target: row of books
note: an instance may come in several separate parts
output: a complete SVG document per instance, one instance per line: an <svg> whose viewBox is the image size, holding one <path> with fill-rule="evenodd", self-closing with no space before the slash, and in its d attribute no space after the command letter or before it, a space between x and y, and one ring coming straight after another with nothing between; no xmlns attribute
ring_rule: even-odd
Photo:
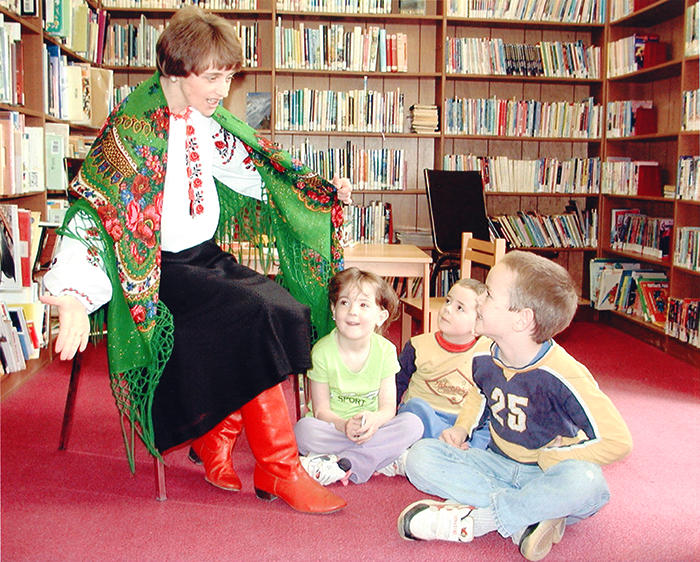
<svg viewBox="0 0 700 562"><path fill-rule="evenodd" d="M674 248L674 265L684 267L696 271L700 271L700 227L677 227Z"/></svg>
<svg viewBox="0 0 700 562"><path fill-rule="evenodd" d="M205 0L201 1L195 0L102 0L102 6L109 8L131 8L170 9L175 10L184 5L196 5L204 9L213 10L258 10L258 0Z"/></svg>
<svg viewBox="0 0 700 562"><path fill-rule="evenodd" d="M141 14L138 24L121 24L115 23L107 26L104 43L104 55L97 60L102 64L116 66L126 66L156 68L156 43L164 28L164 24L152 25L145 16ZM259 66L259 59L258 55L260 43L257 21L247 27L237 20L235 27L241 42L245 67L254 68Z"/></svg>
<svg viewBox="0 0 700 562"><path fill-rule="evenodd" d="M277 0L277 10L301 12L328 13L363 14L388 14L392 12L392 0Z"/></svg>
<svg viewBox="0 0 700 562"><path fill-rule="evenodd" d="M617 250L651 256L660 259L668 257L669 253L674 222L673 218L659 217L650 217L641 213L639 209L627 208L623 209L613 209L611 217L610 246L613 250Z"/></svg>
<svg viewBox="0 0 700 562"><path fill-rule="evenodd" d="M499 38L446 38L446 73L453 74L497 75L560 77L587 79L600 79L601 48L593 45L587 46L580 40L574 43L555 41L542 41L536 45L507 43Z"/></svg>
<svg viewBox="0 0 700 562"><path fill-rule="evenodd" d="M44 3L43 18L43 27L47 34L57 38L68 49L81 55L87 55L89 50L94 55L97 49L99 30L99 24L100 16L97 10L93 9L85 0L56 0ZM103 24L104 25L104 14L102 14ZM92 57L90 60L95 61Z"/></svg>
<svg viewBox="0 0 700 562"><path fill-rule="evenodd" d="M633 13L635 10L635 0L610 0L610 21L614 22L628 15Z"/></svg>
<svg viewBox="0 0 700 562"><path fill-rule="evenodd" d="M0 270L0 291L19 291L24 287L31 287L34 261L35 254L39 246L39 229L40 213L19 208L16 204L0 204L0 238L2 249L2 266Z"/></svg>
<svg viewBox="0 0 700 562"><path fill-rule="evenodd" d="M593 258L590 263L591 305L599 310L613 310L636 317L660 327L665 328L667 318L669 294L669 281L666 272L643 267L640 263L628 260L600 258Z"/></svg>
<svg viewBox="0 0 700 562"><path fill-rule="evenodd" d="M387 148L377 149L362 149L347 140L345 148L329 148L325 150L318 150L306 139L298 146L293 146L287 149L293 157L299 160L324 177L330 179L336 175L349 178L355 190L405 190L407 186L407 164L404 150Z"/></svg>
<svg viewBox="0 0 700 562"><path fill-rule="evenodd" d="M686 7L685 40L685 56L692 56L700 54L700 2L697 2Z"/></svg>
<svg viewBox="0 0 700 562"><path fill-rule="evenodd" d="M537 212L524 212L520 211L514 215L499 215L489 217L489 228L494 238L504 238L512 248L590 248L597 246L597 213L594 209L583 211L581 219L577 213L543 215Z"/></svg>
<svg viewBox="0 0 700 562"><path fill-rule="evenodd" d="M700 89L696 89L697 90L684 91L682 98L681 123L681 129L684 131L696 131L700 130Z"/></svg>
<svg viewBox="0 0 700 562"><path fill-rule="evenodd" d="M628 260L600 258L593 258L590 263L591 305L599 310L615 310L621 313L627 314L664 329L665 334L700 348L700 339L698 335L698 311L700 307L700 298L675 298L670 296L668 277L664 271L643 267L640 263Z"/></svg>
<svg viewBox="0 0 700 562"><path fill-rule="evenodd" d="M34 321L26 317L24 305L9 305L0 299L0 374L6 374L26 369L26 361L38 358L41 346L40 331L44 323L43 318L40 318L41 326L36 326Z"/></svg>
<svg viewBox="0 0 700 562"><path fill-rule="evenodd" d="M592 97L580 102L545 102L530 100L498 99L495 96L491 98L471 99L445 99L445 120L444 127L447 134L463 135L558 138L573 138L596 139L601 137L603 122L602 106L595 103Z"/></svg>
<svg viewBox="0 0 700 562"><path fill-rule="evenodd" d="M4 20L4 15L0 13L0 64L0 98L0 102L15 105L24 105L24 77L23 48L21 42L21 23Z"/></svg>
<svg viewBox="0 0 700 562"><path fill-rule="evenodd" d="M39 301L39 285L33 279L34 272L40 269L45 269L51 263L56 239L54 226L40 221L41 213L24 209L14 204L0 204L0 239L3 257L0 272L0 371L7 373L24 370L27 360L38 358L40 349L48 343L49 309Z"/></svg>
<svg viewBox="0 0 700 562"><path fill-rule="evenodd" d="M235 27L242 46L244 59L244 66L248 68L257 68L259 65L259 54L261 42L259 35L258 23L256 22L251 25L246 26L237 20Z"/></svg>
<svg viewBox="0 0 700 562"><path fill-rule="evenodd" d="M443 170L477 171L481 173L484 190L488 192L539 193L598 193L600 189L600 175L601 165L600 158L575 158L564 160L553 158L542 158L534 160L519 160L503 156L491 157L459 154L461 155L444 155L443 160Z"/></svg>
<svg viewBox="0 0 700 562"><path fill-rule="evenodd" d="M605 22L606 6L606 0L496 0L485 2L481 0L446 0L447 14L451 16L481 19L502 19L509 20L542 21L601 24Z"/></svg>
<svg viewBox="0 0 700 562"><path fill-rule="evenodd" d="M66 46L79 55L92 62L101 61L103 52L106 24L108 20L108 15L106 11L102 9L95 10L88 3L82 2L75 5L73 9L73 20L72 33Z"/></svg>
<svg viewBox="0 0 700 562"><path fill-rule="evenodd" d="M407 35L403 33L389 33L384 29L373 25L364 29L360 26L354 26L352 31L346 31L344 24L319 24L317 29L306 27L304 23L298 23L298 29L283 27L281 17L276 28L275 63L276 67L282 69L302 69L373 72L408 72L408 48Z"/></svg>
<svg viewBox="0 0 700 562"><path fill-rule="evenodd" d="M622 138L655 133L657 129L657 116L656 111L651 100L621 100L619 101L608 102L606 113L606 129L608 138Z"/></svg>
<svg viewBox="0 0 700 562"><path fill-rule="evenodd" d="M113 74L111 70L100 68L84 63L69 62L67 56L61 52L60 47L54 44L43 44L43 61L44 70L43 79L44 94L43 99L45 113L53 117L76 124L100 128L113 108Z"/></svg>
<svg viewBox="0 0 700 562"><path fill-rule="evenodd" d="M136 87L136 86L124 85L115 85L113 89L113 103L115 107L119 105Z"/></svg>
<svg viewBox="0 0 700 562"><path fill-rule="evenodd" d="M0 158L3 162L0 178L0 195L20 195L47 190L52 191L65 191L67 187L66 158L84 158L88 151L95 137L81 134L70 134L70 126L66 123L53 123L46 121L42 127L26 126L24 114L14 111L0 111Z"/></svg>
<svg viewBox="0 0 700 562"><path fill-rule="evenodd" d="M34 126L26 126L24 114L13 111L0 113L0 159L2 163L2 172L0 176L0 194L9 195L44 191L45 183L44 146L44 128Z"/></svg>
<svg viewBox="0 0 700 562"><path fill-rule="evenodd" d="M435 288L435 296L440 297L446 296L451 288L461 279L461 273L459 268L448 268L446 269L442 269L438 272L437 279L437 284Z"/></svg>
<svg viewBox="0 0 700 562"><path fill-rule="evenodd" d="M677 170L676 199L700 201L700 157L687 155L679 157Z"/></svg>
<svg viewBox="0 0 700 562"><path fill-rule="evenodd" d="M654 34L645 35L636 34L608 43L608 78L617 77L658 65L667 60L667 53L668 45L659 41L659 36Z"/></svg>
<svg viewBox="0 0 700 562"><path fill-rule="evenodd" d="M358 205L348 205L344 207L343 244L347 246L359 243L392 243L394 238L392 216L392 204L379 201L373 201L368 205L364 206Z"/></svg>
<svg viewBox="0 0 700 562"><path fill-rule="evenodd" d="M327 90L323 91L306 89L278 91L276 99L276 129L286 131L353 132L400 133L404 132L404 94L399 90L382 92L365 89L342 92Z"/></svg>
<svg viewBox="0 0 700 562"><path fill-rule="evenodd" d="M698 321L700 306L700 299L686 298L682 299L670 297L668 303L668 309L667 320L665 328L665 333L670 336L678 339L685 343L692 345L696 347L700 347L700 339L698 329Z"/></svg>
<svg viewBox="0 0 700 562"><path fill-rule="evenodd" d="M155 67L157 58L156 51L156 42L164 28L163 24L153 26L143 14L139 17L138 24L129 23L125 24L114 23L107 26L104 44L104 54L100 62L105 65L143 67Z"/></svg>
<svg viewBox="0 0 700 562"><path fill-rule="evenodd" d="M661 197L663 195L660 174L660 166L658 162L650 161L633 161L628 158L609 158L602 164L601 193L607 194Z"/></svg>

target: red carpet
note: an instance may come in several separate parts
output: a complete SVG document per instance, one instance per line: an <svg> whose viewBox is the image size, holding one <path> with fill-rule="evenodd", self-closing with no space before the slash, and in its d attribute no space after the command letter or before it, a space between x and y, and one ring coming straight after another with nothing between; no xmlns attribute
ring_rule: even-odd
<svg viewBox="0 0 700 562"><path fill-rule="evenodd" d="M70 450L58 452L57 448L70 365L58 362L1 404L2 539L0 554L3 562L106 561L326 561L524 561L513 544L494 533L465 546L439 542L415 543L401 540L396 531L396 517L407 504L422 497L405 479L376 476L368 484L331 487L350 504L344 511L326 517L297 514L279 500L269 504L255 498L252 486L253 459L244 439L237 447L233 460L245 486L239 494L215 489L204 482L202 469L186 461L186 449L167 455L168 502L155 502L153 467L150 458L139 445L136 476L129 473L104 363L104 349L87 352ZM545 560L549 562L700 562L700 371L603 324L574 323L558 340L577 358L586 363L627 420L636 444L628 459L604 469L613 495L611 503L593 518L568 528L563 540Z"/></svg>

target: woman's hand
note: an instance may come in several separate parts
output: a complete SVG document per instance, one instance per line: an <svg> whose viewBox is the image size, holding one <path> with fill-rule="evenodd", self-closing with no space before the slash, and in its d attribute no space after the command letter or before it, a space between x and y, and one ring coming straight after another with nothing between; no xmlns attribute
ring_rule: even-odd
<svg viewBox="0 0 700 562"><path fill-rule="evenodd" d="M44 304L57 307L59 318L59 332L55 346L56 353L60 355L60 360L68 360L73 358L76 352L85 350L89 339L90 329L88 314L83 304L75 297L67 295L56 297L47 294L39 297Z"/></svg>
<svg viewBox="0 0 700 562"><path fill-rule="evenodd" d="M344 203L349 205L352 204L351 194L352 192L352 184L348 178L340 178L336 173L331 181L331 182L336 188L339 200Z"/></svg>

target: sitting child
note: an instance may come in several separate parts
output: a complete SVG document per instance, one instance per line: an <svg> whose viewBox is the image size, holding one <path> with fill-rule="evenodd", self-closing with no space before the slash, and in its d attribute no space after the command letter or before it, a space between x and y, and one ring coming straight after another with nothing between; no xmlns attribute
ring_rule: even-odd
<svg viewBox="0 0 700 562"><path fill-rule="evenodd" d="M409 540L443 540L466 542L492 531L511 538L528 561L542 560L562 538L566 526L596 514L609 500L610 493L600 466L623 459L633 448L629 429L609 398L601 391L590 372L550 339L569 325L577 309L577 297L572 280L564 268L534 253L515 251L507 254L488 274L486 298L479 304L476 330L494 340L491 351L474 357L474 380L480 392L469 394L453 428L444 431L440 439L419 440L410 450L406 460L406 476L420 490L452 501L444 502L425 500L410 504L399 516L399 534ZM488 450L459 448L489 409L491 440Z"/></svg>
<svg viewBox="0 0 700 562"><path fill-rule="evenodd" d="M466 397L474 385L472 375L472 360L476 352L488 350L491 340L475 337L474 330L476 319L477 299L486 289L485 284L473 279L462 279L452 286L438 315L438 331L414 336L406 344L399 358L401 370L397 377L397 394L402 397L398 412L412 412L422 420L424 428L423 438L438 438L443 430L453 426ZM489 441L488 423L484 423L482 428L475 431L470 441L470 446L485 449Z"/></svg>
<svg viewBox="0 0 700 562"><path fill-rule="evenodd" d="M396 415L396 390L395 377L399 369L395 345L376 332L397 315L398 298L386 281L377 275L353 267L334 275L329 286L329 297L336 327L332 332L317 342L312 351L312 369L306 374L310 382L311 406L309 414L296 423L295 432L303 466L316 480L325 485L347 478L357 484L365 483L375 471L389 465L422 435L423 427L419 418L411 413Z"/></svg>

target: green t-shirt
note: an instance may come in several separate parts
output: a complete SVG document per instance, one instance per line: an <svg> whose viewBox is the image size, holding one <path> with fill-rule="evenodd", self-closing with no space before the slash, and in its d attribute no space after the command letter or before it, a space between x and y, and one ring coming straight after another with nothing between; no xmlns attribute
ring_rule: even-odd
<svg viewBox="0 0 700 562"><path fill-rule="evenodd" d="M390 341L376 333L372 335L370 353L364 366L357 372L352 371L342 362L337 343L337 327L332 332L318 341L312 351L312 369L307 372L308 379L329 385L331 410L344 419L348 419L362 411L378 411L378 397L381 380L387 377L394 377L400 370L395 346ZM309 416L313 410L310 408Z"/></svg>

